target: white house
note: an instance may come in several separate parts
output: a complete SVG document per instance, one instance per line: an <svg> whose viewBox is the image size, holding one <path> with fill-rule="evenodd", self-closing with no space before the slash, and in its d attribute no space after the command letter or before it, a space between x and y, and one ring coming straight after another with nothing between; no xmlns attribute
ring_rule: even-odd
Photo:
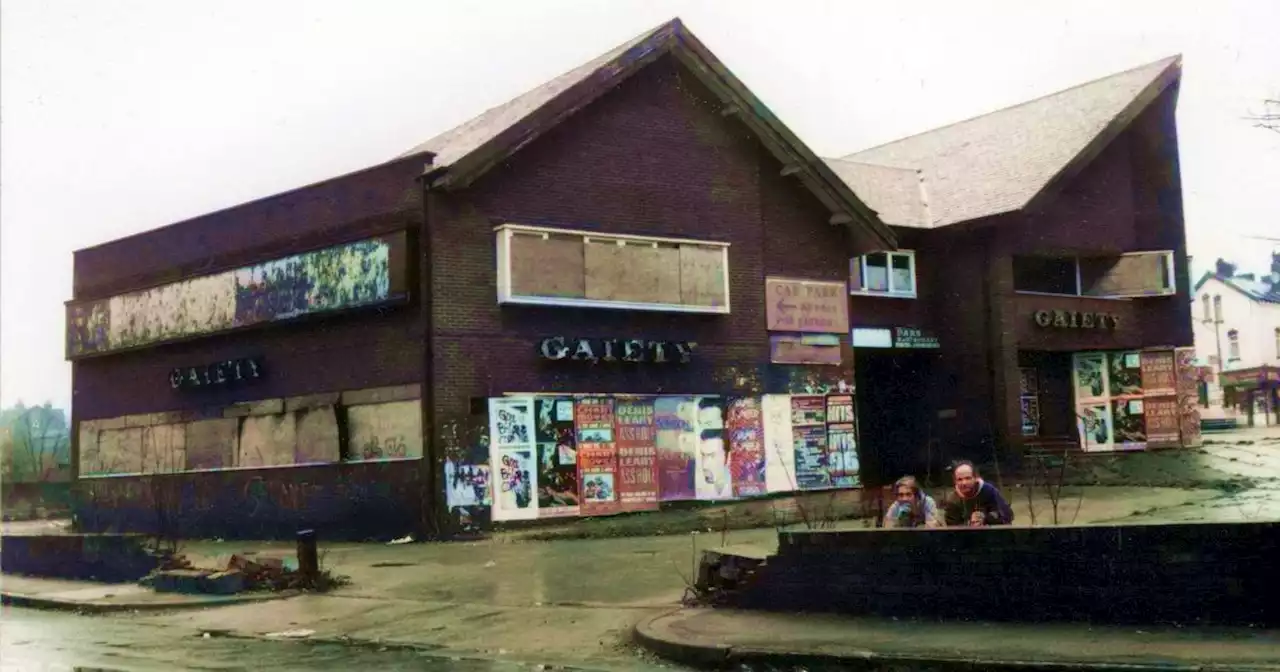
<svg viewBox="0 0 1280 672"><path fill-rule="evenodd" d="M1249 402L1265 417L1280 412L1276 407L1276 387L1280 387L1280 255L1275 256L1270 275L1259 279L1252 274L1239 274L1228 277L1208 272L1194 285L1192 313L1197 362L1211 370L1204 389L1208 408L1202 415L1208 418L1247 415ZM1223 380L1229 388L1241 387L1240 381L1254 381L1243 386L1243 394L1228 393L1224 399ZM1279 420L1267 419L1268 424ZM1249 389L1258 389L1250 395Z"/></svg>

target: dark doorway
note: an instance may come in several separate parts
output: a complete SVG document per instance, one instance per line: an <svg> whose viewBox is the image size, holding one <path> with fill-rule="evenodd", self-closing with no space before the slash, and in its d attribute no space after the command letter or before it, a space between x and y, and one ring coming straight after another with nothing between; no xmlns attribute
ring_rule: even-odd
<svg viewBox="0 0 1280 672"><path fill-rule="evenodd" d="M923 480L927 479L931 451L930 442L934 438L936 423L933 370L937 355L930 353L893 351L855 350L855 373L859 426L861 476L863 483L869 486L886 486L905 474L916 475ZM939 456L932 455L935 469Z"/></svg>

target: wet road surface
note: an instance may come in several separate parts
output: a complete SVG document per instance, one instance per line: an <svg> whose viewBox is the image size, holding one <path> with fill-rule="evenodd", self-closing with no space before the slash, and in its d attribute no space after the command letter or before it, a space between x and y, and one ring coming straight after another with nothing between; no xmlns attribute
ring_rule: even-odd
<svg viewBox="0 0 1280 672"><path fill-rule="evenodd" d="M3 672L72 671L103 670L137 672L176 670L264 670L283 671L364 669L478 672L522 672L538 668L511 663L432 656L417 651L395 650L380 651L362 647L287 641L278 642L217 637L204 638L192 630L97 617L5 607L0 618L0 668Z"/></svg>

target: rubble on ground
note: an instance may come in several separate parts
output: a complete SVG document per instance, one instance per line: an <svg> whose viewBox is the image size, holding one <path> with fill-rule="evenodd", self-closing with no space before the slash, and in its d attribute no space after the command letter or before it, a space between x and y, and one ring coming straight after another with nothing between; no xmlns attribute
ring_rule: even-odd
<svg viewBox="0 0 1280 672"><path fill-rule="evenodd" d="M752 547L741 546L704 550L701 556L697 574L684 599L687 606L703 606L723 603L735 593L747 585L767 560L768 552Z"/></svg>
<svg viewBox="0 0 1280 672"><path fill-rule="evenodd" d="M333 584L335 579L322 572L315 582L303 575L293 559L267 556L249 558L248 554L233 554L225 567L221 569L197 568L184 554L172 554L161 559L158 569L140 582L162 592L200 593L226 595L249 591L276 591L326 587Z"/></svg>

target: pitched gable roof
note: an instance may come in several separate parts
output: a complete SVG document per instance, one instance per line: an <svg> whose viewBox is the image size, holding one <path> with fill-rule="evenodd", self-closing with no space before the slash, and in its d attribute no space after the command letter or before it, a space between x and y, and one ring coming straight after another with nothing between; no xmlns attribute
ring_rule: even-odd
<svg viewBox="0 0 1280 672"><path fill-rule="evenodd" d="M1209 270L1194 285L1191 292L1193 302L1196 294L1210 279L1216 280L1228 287L1244 295L1251 300L1260 302L1280 304L1280 280L1272 281L1267 278L1257 279L1250 277L1224 277Z"/></svg>
<svg viewBox="0 0 1280 672"><path fill-rule="evenodd" d="M909 206L901 202L903 184L882 185L873 180L859 180L856 171L849 183L868 203L885 213L919 209L929 214L924 223L912 223L909 218L899 225L935 228L1024 209L1046 191L1090 161L1180 75L1181 57L1174 56L1001 110L847 155L843 161L918 171L929 200Z"/></svg>
<svg viewBox="0 0 1280 672"><path fill-rule="evenodd" d="M806 146L699 41L677 18L641 35L596 58L409 150L400 157L426 153L435 154L430 170L434 184L447 189L463 188L488 170L662 55L671 54L692 72L720 98L722 115L740 119L784 166L783 173L797 177L832 213L831 224L846 224L863 244L882 249L896 248L896 236L832 169Z"/></svg>

